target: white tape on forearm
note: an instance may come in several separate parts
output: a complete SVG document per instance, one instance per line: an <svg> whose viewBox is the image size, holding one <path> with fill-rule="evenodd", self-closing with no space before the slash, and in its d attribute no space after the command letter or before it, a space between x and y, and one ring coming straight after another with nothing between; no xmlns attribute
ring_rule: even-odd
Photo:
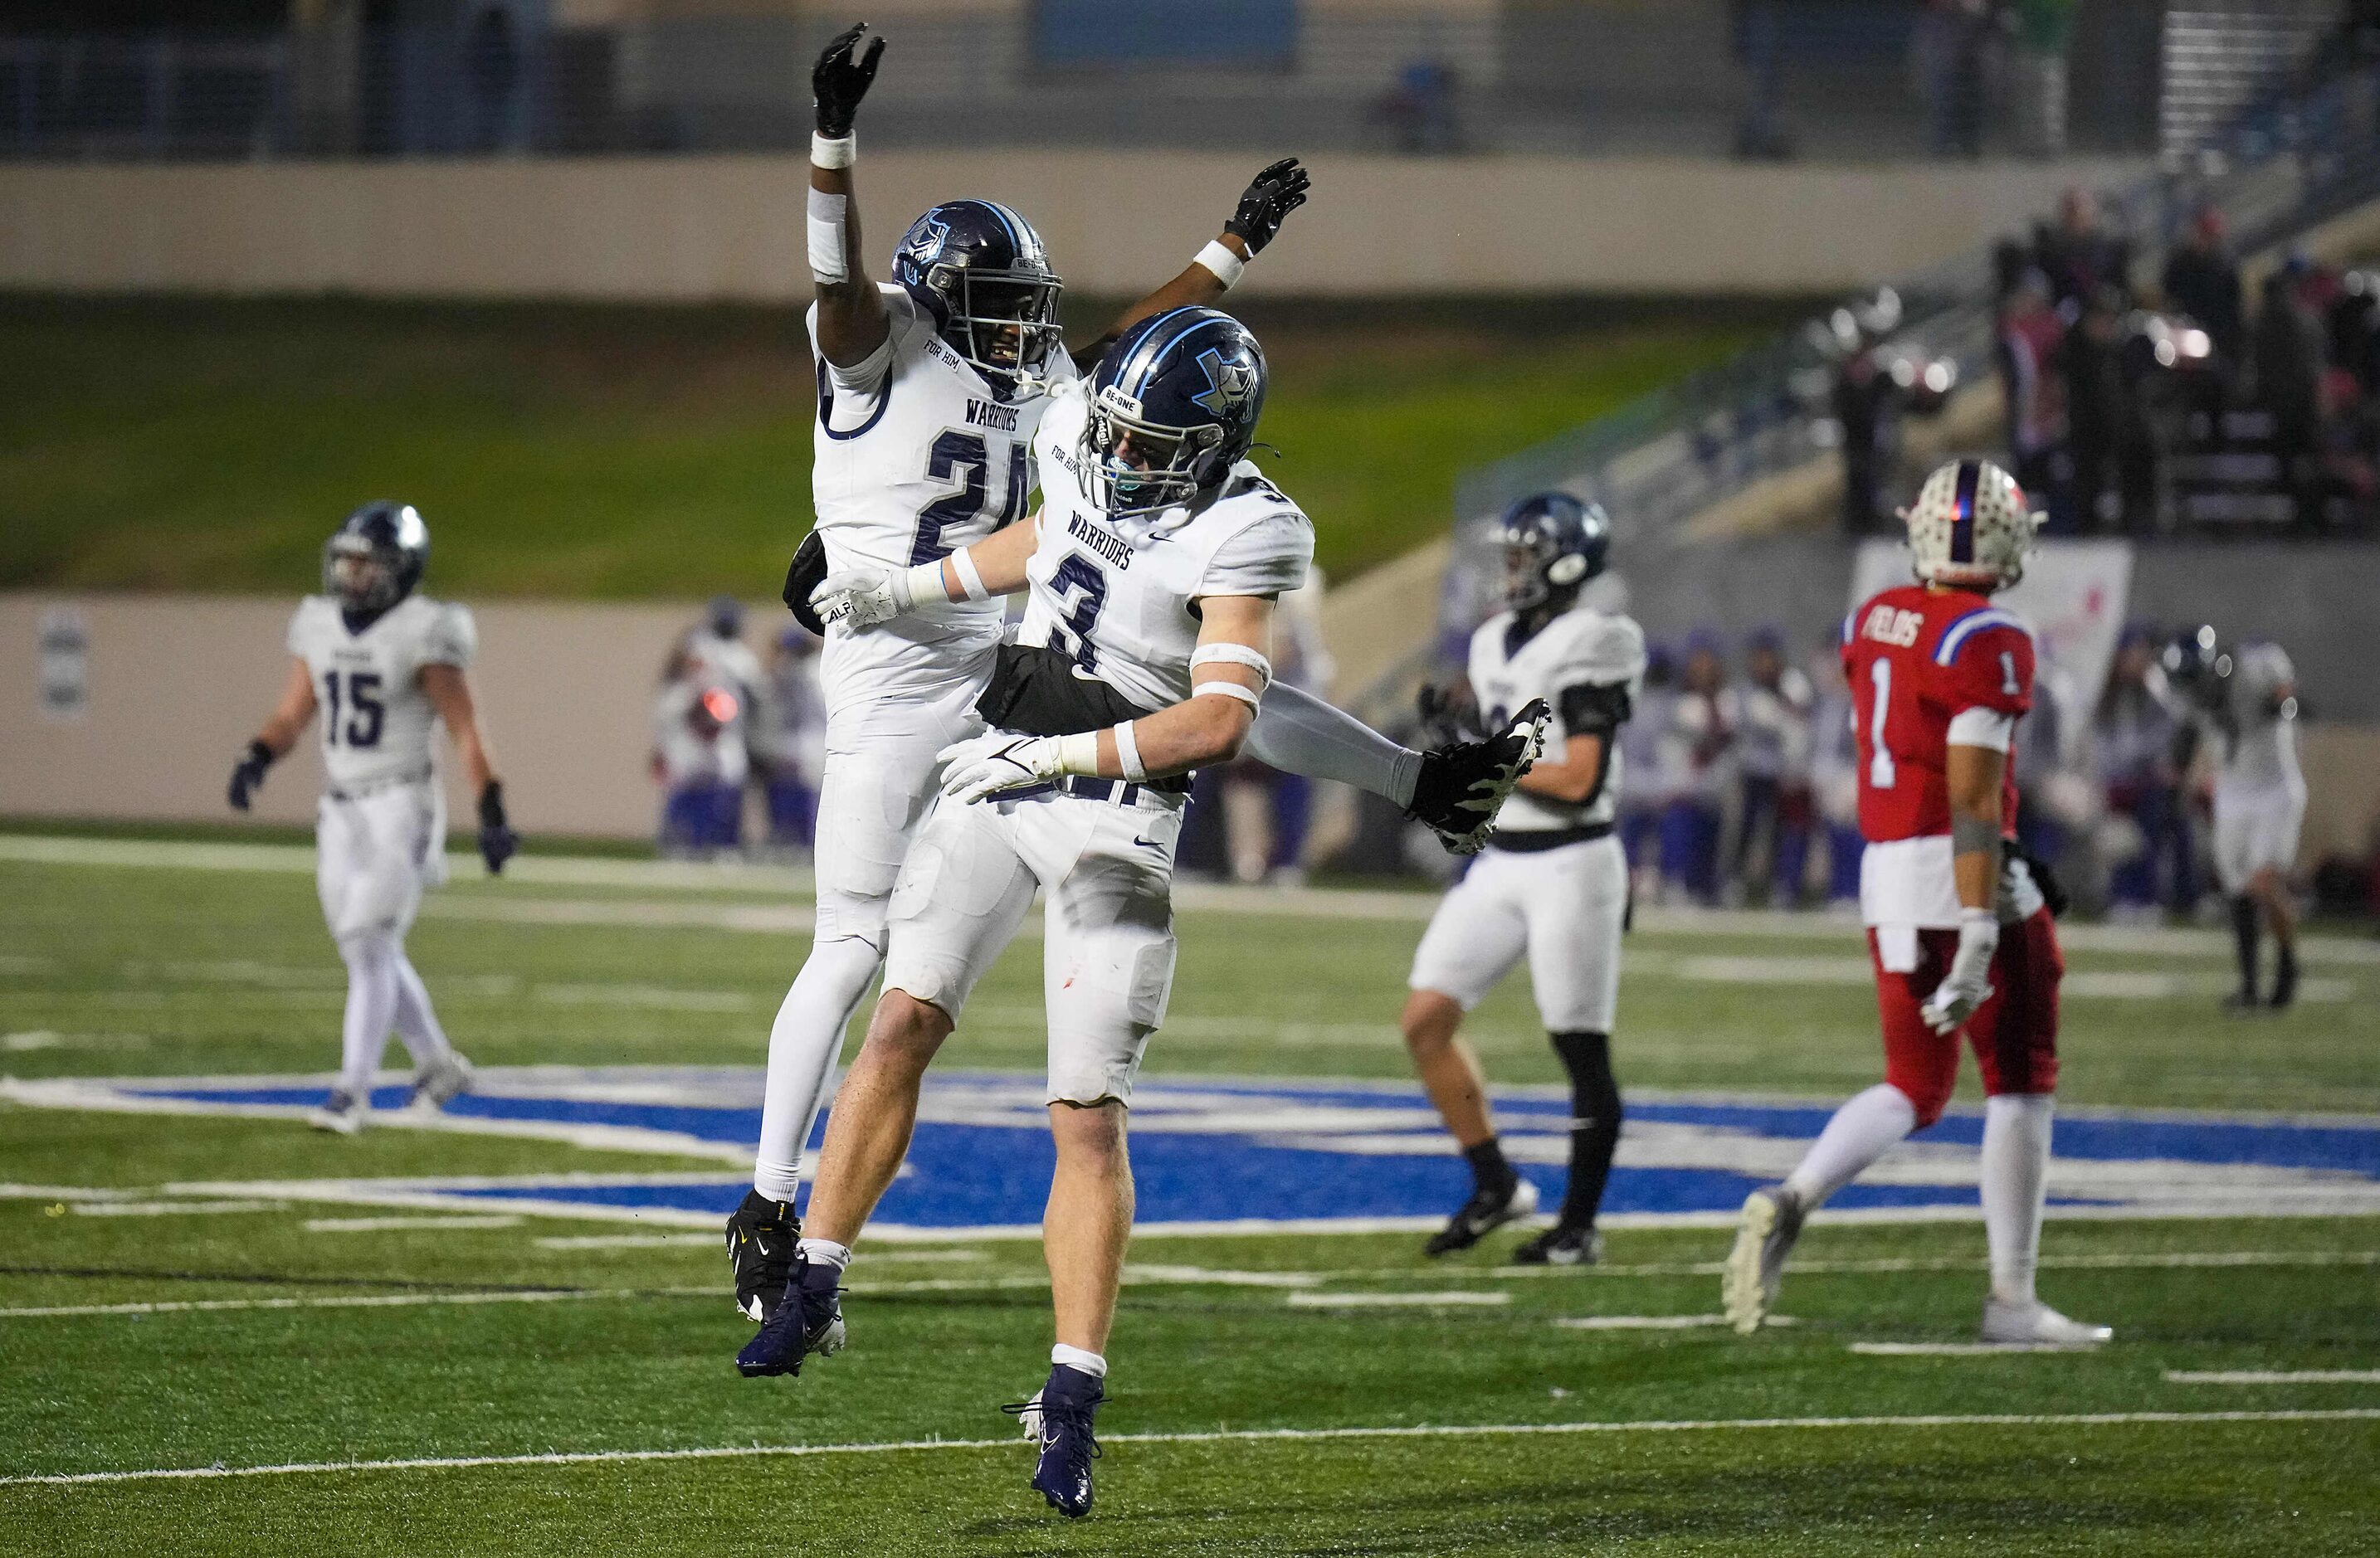
<svg viewBox="0 0 2380 1558"><path fill-rule="evenodd" d="M845 248L847 196L812 189L808 196L808 262L815 283L823 285L840 284L850 280Z"/></svg>
<svg viewBox="0 0 2380 1558"><path fill-rule="evenodd" d="M1254 670L1262 682L1269 685L1272 675L1271 662L1263 653L1245 646L1226 641L1201 646L1195 649L1190 660L1190 668L1194 672L1202 666L1212 664L1228 664L1240 666Z"/></svg>
<svg viewBox="0 0 2380 1558"><path fill-rule="evenodd" d="M1148 776L1137 749L1133 722L1122 721L1111 728L1115 741L1122 778L1129 781L1138 782L1146 780Z"/></svg>
<svg viewBox="0 0 2380 1558"><path fill-rule="evenodd" d="M989 593L968 550L964 549L952 555L950 561L964 592L963 598L968 601L981 601L989 598Z"/></svg>
<svg viewBox="0 0 2380 1558"><path fill-rule="evenodd" d="M940 562L916 565L894 576L893 604L905 611L917 605L946 605L950 599Z"/></svg>
<svg viewBox="0 0 2380 1558"><path fill-rule="evenodd" d="M1239 281L1247 263L1219 239L1208 242L1195 258L1195 263L1207 269L1215 275L1224 289L1228 290Z"/></svg>
<svg viewBox="0 0 2380 1558"><path fill-rule="evenodd" d="M1058 737L1058 768L1061 773L1088 777L1099 777L1098 731L1092 731Z"/></svg>
<svg viewBox="0 0 2380 1558"><path fill-rule="evenodd" d="M848 169L856 161L856 137L850 134L834 139L814 132L811 146L811 162L817 167L832 170Z"/></svg>

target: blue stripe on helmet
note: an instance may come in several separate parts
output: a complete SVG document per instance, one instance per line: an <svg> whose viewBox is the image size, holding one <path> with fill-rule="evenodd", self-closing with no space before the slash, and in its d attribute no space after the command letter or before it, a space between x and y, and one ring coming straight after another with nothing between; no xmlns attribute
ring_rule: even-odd
<svg viewBox="0 0 2380 1558"><path fill-rule="evenodd" d="M1980 461L1970 459L1960 462L1956 483L1955 515L1950 541L1949 561L1961 564L1974 562L1974 513L1982 465Z"/></svg>

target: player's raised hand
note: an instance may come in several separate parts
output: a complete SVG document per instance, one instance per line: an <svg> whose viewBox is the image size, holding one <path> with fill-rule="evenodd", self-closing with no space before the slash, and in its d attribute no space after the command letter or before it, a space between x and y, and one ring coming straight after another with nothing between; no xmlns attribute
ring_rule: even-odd
<svg viewBox="0 0 2380 1558"><path fill-rule="evenodd" d="M851 629L862 629L884 622L903 614L910 603L901 587L906 581L903 574L878 568L863 567L830 573L809 596L809 605L822 623L844 622Z"/></svg>
<svg viewBox="0 0 2380 1558"><path fill-rule="evenodd" d="M1273 163L1259 173L1243 195L1232 217L1226 223L1224 231L1239 237L1252 255L1259 252L1274 238L1286 216L1307 200L1311 176L1294 156Z"/></svg>
<svg viewBox="0 0 2380 1558"><path fill-rule="evenodd" d="M1053 779L1064 772L1059 739L1049 737L1026 737L1008 732L993 731L949 745L938 755L938 761L945 766L941 791L945 799L961 804L978 801L1005 791Z"/></svg>
<svg viewBox="0 0 2380 1558"><path fill-rule="evenodd" d="M881 35L870 40L864 55L857 49L868 25L862 21L838 35L823 51L812 71L817 130L821 135L837 140L851 134L857 107L873 82L885 42Z"/></svg>
<svg viewBox="0 0 2380 1558"><path fill-rule="evenodd" d="M502 783L492 779L481 792L478 804L480 824L478 844L491 875L500 875L506 861L518 851L518 834L509 827L504 804Z"/></svg>

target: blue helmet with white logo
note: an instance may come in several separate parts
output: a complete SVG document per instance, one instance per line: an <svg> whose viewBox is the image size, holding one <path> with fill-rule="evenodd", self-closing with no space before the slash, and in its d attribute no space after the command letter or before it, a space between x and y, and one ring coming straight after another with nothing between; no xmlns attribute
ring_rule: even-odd
<svg viewBox="0 0 2380 1558"><path fill-rule="evenodd" d="M1269 376L1265 357L1255 337L1238 321L1215 308L1191 306L1161 312L1131 327L1109 348L1092 377L1085 445L1096 475L1097 498L1111 517L1140 516L1189 501L1201 490L1219 485L1252 445Z"/></svg>
<svg viewBox="0 0 2380 1558"><path fill-rule="evenodd" d="M398 603L416 587L426 565L430 544L426 525L413 505L380 500L362 506L349 514L323 547L322 589L355 611L382 611Z"/></svg>
<svg viewBox="0 0 2380 1558"><path fill-rule="evenodd" d="M929 313L942 339L1000 390L1013 391L1019 380L1036 378L1050 353L1062 344L1056 310L1063 284L1051 268L1042 240L1029 223L1007 207L987 200L963 199L937 204L918 218L905 235L893 259L893 279Z"/></svg>
<svg viewBox="0 0 2380 1558"><path fill-rule="evenodd" d="M1509 507L1499 525L1496 539L1506 550L1504 601L1514 610L1526 611L1548 606L1565 607L1585 583L1606 570L1610 541L1610 521L1603 508L1557 489L1523 498Z"/></svg>

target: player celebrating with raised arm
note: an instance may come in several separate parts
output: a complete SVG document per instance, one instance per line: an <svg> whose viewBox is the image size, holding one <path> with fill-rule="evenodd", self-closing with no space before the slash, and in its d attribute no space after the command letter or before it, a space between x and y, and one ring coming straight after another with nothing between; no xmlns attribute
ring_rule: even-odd
<svg viewBox="0 0 2380 1558"><path fill-rule="evenodd" d="M772 1026L754 1187L726 1225L738 1310L765 1322L785 1288L799 1223L794 1209L800 1154L847 1025L883 959L887 902L912 836L934 791L941 749L983 729L974 706L990 680L1003 628L1003 608L972 581L874 633L817 620L808 602L828 570L928 568L1022 518L1036 481L1030 450L1052 389L1098 359L1117 332L1165 308L1215 301L1306 197L1308 175L1292 158L1269 165L1248 187L1221 234L1183 272L1078 355L1064 350L1056 316L1061 284L1034 229L1008 207L973 199L935 205L911 226L894 256L894 284L880 287L863 275L853 179L855 119L885 45L855 26L826 48L813 74L817 117L808 196L808 250L818 297L808 318L820 383L813 491L819 524L798 550L786 583L786 603L826 640L820 667L829 719L818 821L816 935ZM1283 686L1270 694L1250 749L1276 767L1385 793L1460 849L1477 849L1518 773L1529 733L1517 730L1443 753L1411 753L1318 699Z"/></svg>
<svg viewBox="0 0 2380 1558"><path fill-rule="evenodd" d="M287 632L292 664L281 700L232 772L228 803L245 812L272 763L289 750L320 707L322 750L329 782L318 809L318 889L324 915L348 972L340 1079L310 1123L348 1135L367 1123L371 1082L393 1025L416 1064L407 1106L435 1110L469 1087L472 1070L441 1029L422 980L407 957L404 941L425 888L443 881L444 804L432 754L432 716L444 723L479 806L480 851L493 875L518 848L476 716L467 671L476 649L476 631L468 610L415 594L430 551L427 526L412 506L381 501L359 508L345 521L323 549L323 593L301 601Z"/></svg>
<svg viewBox="0 0 2380 1558"><path fill-rule="evenodd" d="M856 1238L906 1153L923 1074L978 981L1046 888L1045 989L1050 1026L1049 1106L1057 1158L1044 1226L1057 1329L1048 1383L1023 1410L1040 1450L1033 1484L1065 1515L1087 1514L1108 1336L1134 1205L1124 1114L1146 1043L1163 1020L1176 959L1170 888L1192 768L1235 756L1248 739L1267 684L1273 602L1303 581L1313 550L1308 519L1245 460L1265 394L1267 365L1252 335L1228 316L1202 307L1164 311L1124 332L1089 384L1061 387L1037 437L1045 502L1035 522L900 575L871 569L830 576L817 597L822 614L860 628L940 600L1030 590L1018 646L1005 656L982 704L991 731L950 751L942 796L909 856L893 900L885 992L835 1109L784 1302L739 1360L749 1373L795 1372L806 1354L837 1351L844 1335L837 1288Z"/></svg>
<svg viewBox="0 0 2380 1558"><path fill-rule="evenodd" d="M1722 1282L1726 1314L1740 1332L1756 1331L1772 1309L1785 1261L1807 1215L1902 1139L1938 1119L1954 1089L1962 1031L1974 1049L1987 1094L1980 1167L1991 1277L1981 1335L1989 1344L2091 1346L2109 1340L2109 1329L2075 1322L2039 1301L2034 1289L2050 1145L2062 957L2042 884L2010 850L2018 807L2011 756L2015 723L2031 707L2035 649L2025 622L1987 598L2019 582L2039 523L2016 482L1996 464L1969 458L1935 470L1905 516L1917 582L1881 592L1844 619L1841 658L1852 693L1859 751L1863 912L1878 988L1887 1081L1845 1103L1784 1183L1750 1193Z"/></svg>
<svg viewBox="0 0 2380 1558"><path fill-rule="evenodd" d="M1613 831L1621 773L1615 736L1631 715L1647 661L1643 633L1634 622L1580 605L1580 590L1607 566L1610 525L1603 510L1559 490L1522 499L1506 512L1497 537L1504 552L1506 610L1483 623L1471 638L1467 680L1476 707L1499 723L1509 710L1540 700L1553 711L1547 746L1560 760L1536 762L1505 808L1488 851L1443 900L1415 953L1401 1028L1417 1071L1474 1172L1475 1193L1425 1249L1433 1257L1470 1248L1490 1230L1536 1210L1536 1190L1506 1162L1491 1122L1479 1060L1459 1033L1462 1020L1525 954L1538 1009L1572 1086L1569 1177L1560 1218L1513 1256L1520 1264L1588 1264L1599 1258L1600 1239L1594 1225L1620 1133L1621 1105L1609 1055L1629 888L1625 856Z"/></svg>

